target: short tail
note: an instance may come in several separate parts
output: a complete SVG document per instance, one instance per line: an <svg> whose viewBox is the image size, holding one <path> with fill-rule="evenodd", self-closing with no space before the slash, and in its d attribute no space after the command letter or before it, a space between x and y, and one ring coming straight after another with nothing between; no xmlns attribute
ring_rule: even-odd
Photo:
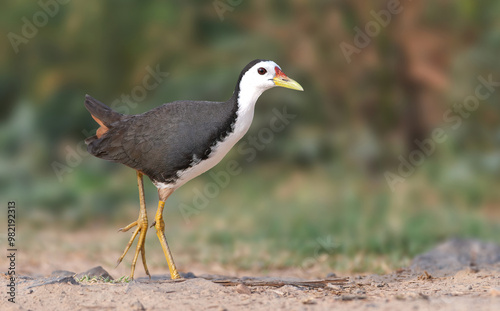
<svg viewBox="0 0 500 311"><path fill-rule="evenodd" d="M87 138L85 142L89 144L93 141L99 138L103 135L108 131L110 126L115 122L119 121L125 116L113 110L107 106L89 95L86 95L84 104L86 108L91 114L94 119L100 126L96 131L96 135L91 137Z"/></svg>

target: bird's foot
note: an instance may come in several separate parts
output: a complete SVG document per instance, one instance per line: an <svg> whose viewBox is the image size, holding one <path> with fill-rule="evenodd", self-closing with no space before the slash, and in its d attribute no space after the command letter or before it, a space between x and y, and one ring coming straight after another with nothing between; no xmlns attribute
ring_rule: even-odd
<svg viewBox="0 0 500 311"><path fill-rule="evenodd" d="M155 229L167 261L172 280L178 279L182 278L178 272L172 257L169 247L167 243L166 237L164 232L165 226L162 213L163 213L163 209L165 202L161 201L160 200L158 209L156 214L154 223Z"/></svg>
<svg viewBox="0 0 500 311"><path fill-rule="evenodd" d="M146 274L151 278L146 262L145 253L145 240L148 227L148 221L146 212L141 210L138 220L133 222L125 227L118 230L124 233L134 227L137 227L134 232L125 249L123 253L117 261L117 266L119 265L130 248L135 238L139 233L139 238L134 256L131 267L130 279L133 279L135 268L136 263L140 252L141 253L143 265L145 270Z"/></svg>

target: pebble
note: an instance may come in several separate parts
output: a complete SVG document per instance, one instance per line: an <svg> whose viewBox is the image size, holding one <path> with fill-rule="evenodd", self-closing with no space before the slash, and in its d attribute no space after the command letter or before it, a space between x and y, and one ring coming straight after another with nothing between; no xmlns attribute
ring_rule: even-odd
<svg viewBox="0 0 500 311"><path fill-rule="evenodd" d="M131 304L131 310L138 311L143 311L147 310L145 308L139 300L137 300L137 301Z"/></svg>
<svg viewBox="0 0 500 311"><path fill-rule="evenodd" d="M302 304L311 305L318 303L312 298L307 298L303 300L302 299Z"/></svg>
<svg viewBox="0 0 500 311"><path fill-rule="evenodd" d="M98 266L81 273L80 273L75 276L75 278L80 279L84 277L84 276L88 276L89 279L93 278L93 277L97 278L101 277L104 279L109 278L110 280L114 280L108 272L100 266Z"/></svg>
<svg viewBox="0 0 500 311"><path fill-rule="evenodd" d="M345 301L357 300L361 300L366 299L366 296L349 295L342 295L340 298L340 300Z"/></svg>
<svg viewBox="0 0 500 311"><path fill-rule="evenodd" d="M236 291L241 294L244 294L251 295L251 291L249 287L243 284L240 284L236 286Z"/></svg>
<svg viewBox="0 0 500 311"><path fill-rule="evenodd" d="M494 297L500 297L500 287L495 287L490 289L490 294Z"/></svg>

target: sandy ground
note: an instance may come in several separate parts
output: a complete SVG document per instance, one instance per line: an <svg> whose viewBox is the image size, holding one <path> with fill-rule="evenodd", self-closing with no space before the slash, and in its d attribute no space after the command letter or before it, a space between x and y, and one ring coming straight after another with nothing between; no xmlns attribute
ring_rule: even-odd
<svg viewBox="0 0 500 311"><path fill-rule="evenodd" d="M471 240L451 240L426 253L415 258L411 266L385 275L347 275L347 281L342 285L327 283L322 287L286 285L282 286L225 286L207 279L217 276L198 273L183 274L187 278L172 282L167 274L154 274L152 280L142 276L129 283L116 283L77 281L89 271L56 271L51 274L25 273L17 277L16 304L8 302L7 292L9 280L5 275L0 276L1 295L0 310L7 310L280 310L484 310L500 310L500 246ZM298 281L289 277L294 272L276 271L273 277L232 278L237 283L273 282ZM63 270L65 266L63 262L55 260ZM218 279L230 279L228 273ZM74 272L84 273L74 278ZM104 269L97 274L106 274Z"/></svg>

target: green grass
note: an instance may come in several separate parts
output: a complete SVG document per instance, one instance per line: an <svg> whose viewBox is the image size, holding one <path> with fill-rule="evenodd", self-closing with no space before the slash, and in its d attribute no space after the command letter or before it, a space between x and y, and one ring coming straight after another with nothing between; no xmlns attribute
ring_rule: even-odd
<svg viewBox="0 0 500 311"><path fill-rule="evenodd" d="M462 185L458 183L447 189L440 183L428 179L432 169L424 168L409 179L401 189L392 194L384 181L365 181L362 176L344 176L340 178L329 174L327 169L289 171L284 174L279 165L274 165L258 171L247 169L244 175L234 177L229 187L223 190L219 196L211 200L209 205L191 218L188 226L175 208L179 202L190 202L194 187L202 189L211 179L207 177L201 178L185 186L170 203L170 229L177 237L170 238L188 242L188 251L193 259L208 263L216 261L237 266L246 269L260 267L264 269L307 266L310 261L324 264L336 270L371 271L382 271L407 265L412 257L427 250L444 239L452 237L470 237L500 242L500 224L487 216L485 203L494 192L493 183L487 190L484 183ZM467 191L459 191L463 186Z"/></svg>
<svg viewBox="0 0 500 311"><path fill-rule="evenodd" d="M393 193L381 177L370 177L347 168L323 166L300 169L277 163L257 167L244 167L240 175L232 177L229 185L186 222L179 208L180 203L191 206L195 189L202 191L207 184L214 181L206 174L188 183L168 199L165 215L167 236L176 257L184 258L182 262L191 261L209 265L214 263L245 269L258 269L262 271L293 267L307 269L320 266L324 271L384 272L407 265L414 256L429 249L445 239L453 237L473 237L500 243L500 227L498 218L496 189L500 186L495 177L474 174L458 179L435 160L422 167ZM81 204L62 216L64 221L58 223L69 231L73 228L87 228L94 226L105 228L122 226L136 219L138 211L137 192L133 170L118 170L100 177L99 190L87 185ZM156 189L147 181L145 187L150 221L157 205ZM122 248L130 236L123 235ZM214 168L216 172L224 168L223 164ZM37 216L46 226L49 222ZM107 186L102 179L109 179ZM151 231L148 238L155 238ZM90 220L100 222L91 225ZM117 192L124 197L115 197ZM38 230L44 230L41 224Z"/></svg>
<svg viewBox="0 0 500 311"><path fill-rule="evenodd" d="M105 278L101 276L99 277L90 277L86 275L81 278L77 278L76 280L81 283L90 283L88 284L103 283L115 284L122 283L129 283L131 278L127 276L123 276L118 279L114 280L113 280L108 277Z"/></svg>

